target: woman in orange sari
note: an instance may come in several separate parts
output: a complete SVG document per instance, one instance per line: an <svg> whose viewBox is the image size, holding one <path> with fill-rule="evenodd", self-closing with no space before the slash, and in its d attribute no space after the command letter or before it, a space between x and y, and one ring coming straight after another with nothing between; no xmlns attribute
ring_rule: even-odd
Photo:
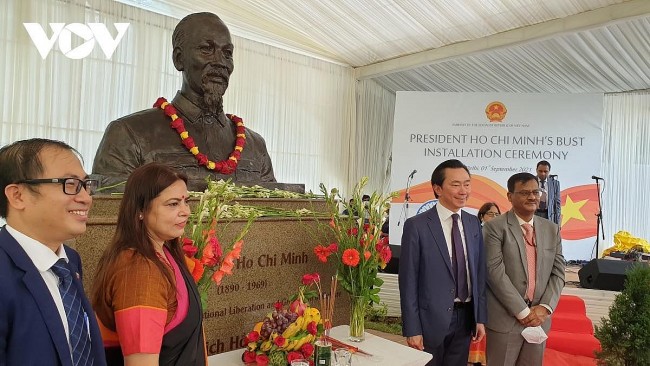
<svg viewBox="0 0 650 366"><path fill-rule="evenodd" d="M187 177L162 164L151 163L136 169L127 180L118 216L116 232L110 245L101 258L93 288L93 305L102 333L108 365L134 365L143 366L156 365L205 366L207 362L202 324L202 313L199 292L185 263L180 240L190 213L188 204Z"/></svg>

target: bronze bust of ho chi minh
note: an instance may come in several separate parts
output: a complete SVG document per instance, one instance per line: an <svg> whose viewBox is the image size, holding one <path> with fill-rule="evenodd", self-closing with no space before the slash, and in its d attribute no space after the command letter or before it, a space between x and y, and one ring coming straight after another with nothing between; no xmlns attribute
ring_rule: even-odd
<svg viewBox="0 0 650 366"><path fill-rule="evenodd" d="M242 121L235 116L226 115L223 110L223 96L229 84L229 78L234 69L233 56L234 48L229 30L217 15L210 13L195 13L183 18L176 27L172 36L173 62L176 69L182 72L183 80L182 87L167 107L158 100L154 108L140 111L113 121L107 127L94 160L93 173L104 187L125 181L133 170L142 165L152 162L164 163L189 176L188 189L196 191L204 190L207 176L213 179L230 179L239 183L253 183L276 182L272 164L263 137L242 125Z"/></svg>

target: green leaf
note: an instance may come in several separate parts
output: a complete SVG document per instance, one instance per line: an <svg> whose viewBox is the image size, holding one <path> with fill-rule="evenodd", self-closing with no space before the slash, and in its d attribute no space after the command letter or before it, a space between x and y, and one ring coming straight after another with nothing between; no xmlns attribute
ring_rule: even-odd
<svg viewBox="0 0 650 366"><path fill-rule="evenodd" d="M373 285L376 287L380 287L384 284L384 280L383 279L379 277L375 277Z"/></svg>

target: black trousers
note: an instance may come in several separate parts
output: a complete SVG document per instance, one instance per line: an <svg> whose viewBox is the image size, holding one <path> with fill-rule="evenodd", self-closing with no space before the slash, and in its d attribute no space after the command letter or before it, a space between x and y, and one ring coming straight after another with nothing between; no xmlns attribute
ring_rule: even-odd
<svg viewBox="0 0 650 366"><path fill-rule="evenodd" d="M454 307L450 325L442 344L432 349L425 348L425 351L431 353L433 356L432 360L427 363L427 366L467 366L470 345L474 323L473 307L471 303L467 303L460 307Z"/></svg>

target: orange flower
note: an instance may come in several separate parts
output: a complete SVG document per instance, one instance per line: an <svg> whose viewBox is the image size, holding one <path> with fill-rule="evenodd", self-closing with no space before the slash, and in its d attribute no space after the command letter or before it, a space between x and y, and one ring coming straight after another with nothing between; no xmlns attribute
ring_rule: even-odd
<svg viewBox="0 0 650 366"><path fill-rule="evenodd" d="M318 260L322 262L322 263L326 263L328 258L331 253L327 248L319 244L314 248L314 252L318 258Z"/></svg>
<svg viewBox="0 0 650 366"><path fill-rule="evenodd" d="M347 249L343 252L342 259L343 263L347 265L352 267L356 267L359 263L360 259L360 256L358 251L354 249Z"/></svg>
<svg viewBox="0 0 650 366"><path fill-rule="evenodd" d="M215 282L219 286L222 280L225 275L225 272L219 270L215 272L212 277L213 282Z"/></svg>
<svg viewBox="0 0 650 366"><path fill-rule="evenodd" d="M186 262L188 265L188 269L190 272L193 278L196 283L200 280L204 273L204 266L201 262L201 261L195 258L191 258L185 257L186 258Z"/></svg>
<svg viewBox="0 0 650 366"><path fill-rule="evenodd" d="M371 252L367 250L364 253L364 257L366 261L371 257Z"/></svg>

